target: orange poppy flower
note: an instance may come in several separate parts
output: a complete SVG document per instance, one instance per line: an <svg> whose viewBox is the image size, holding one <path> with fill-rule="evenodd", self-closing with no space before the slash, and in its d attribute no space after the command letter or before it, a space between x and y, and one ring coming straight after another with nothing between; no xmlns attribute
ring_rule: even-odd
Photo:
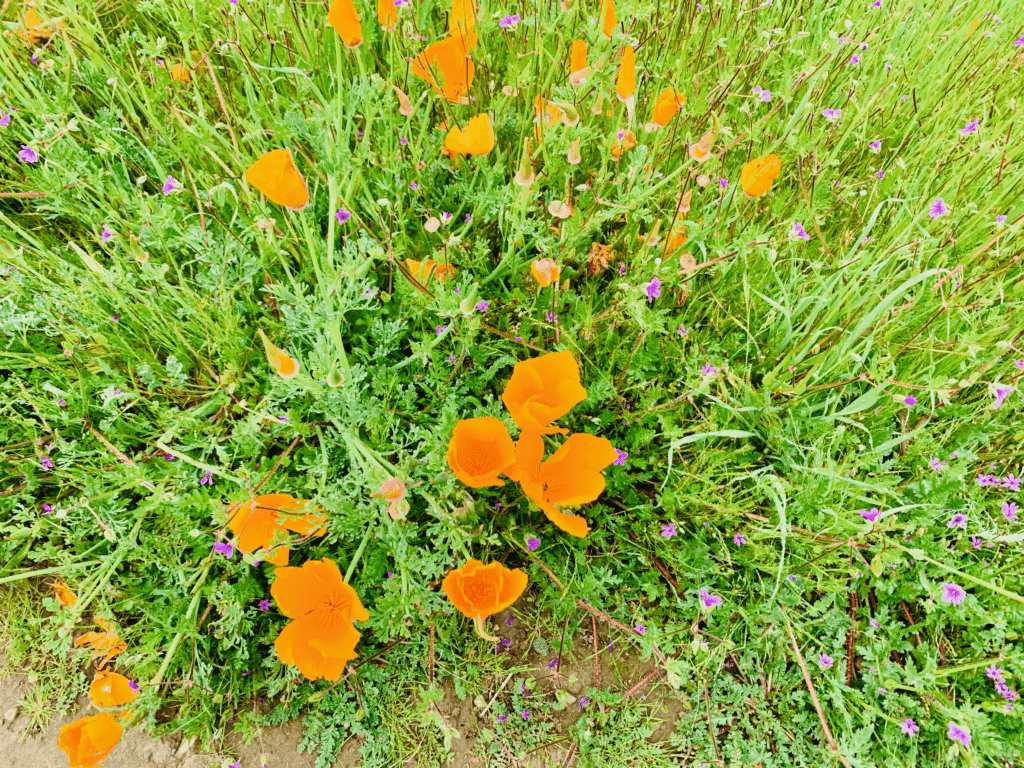
<svg viewBox="0 0 1024 768"><path fill-rule="evenodd" d="M470 558L465 565L450 572L442 582L443 591L456 608L464 615L475 622L478 634L487 641L496 642L498 638L487 635L484 620L512 605L523 594L528 582L528 576L519 569L510 570L497 561L487 565L477 560Z"/></svg>
<svg viewBox="0 0 1024 768"><path fill-rule="evenodd" d="M329 10L327 17L328 23L334 28L346 47L352 49L356 48L361 44L363 37L359 15L352 0L334 0Z"/></svg>
<svg viewBox="0 0 1024 768"><path fill-rule="evenodd" d="M591 71L591 67L587 66L587 43L583 40L574 40L572 47L570 65L570 73L569 77L570 83L573 87L578 87L589 75Z"/></svg>
<svg viewBox="0 0 1024 768"><path fill-rule="evenodd" d="M75 605L78 599L76 595L71 591L66 581L59 579L54 582L54 588L55 598L62 607L67 607Z"/></svg>
<svg viewBox="0 0 1024 768"><path fill-rule="evenodd" d="M290 149L276 149L263 154L246 172L246 180L273 202L297 212L303 209L309 204L309 195L305 182L294 163Z"/></svg>
<svg viewBox="0 0 1024 768"><path fill-rule="evenodd" d="M560 268L556 262L550 258L536 259L531 264L531 274L541 287L547 287L553 282L557 282L560 277Z"/></svg>
<svg viewBox="0 0 1024 768"><path fill-rule="evenodd" d="M103 713L82 718L61 728L58 740L58 746L69 758L71 768L99 768L123 736L123 727L111 714Z"/></svg>
<svg viewBox="0 0 1024 768"><path fill-rule="evenodd" d="M537 431L541 434L567 433L566 429L547 426L552 422L567 414L575 405L586 399L586 390L581 386L579 367L572 353L568 350L561 352L548 354L516 363L511 377L502 394L502 400L519 429Z"/></svg>
<svg viewBox="0 0 1024 768"><path fill-rule="evenodd" d="M477 3L473 0L453 0L452 8L449 20L449 34L461 34L465 36L470 48L475 50L478 43L478 37L475 31Z"/></svg>
<svg viewBox="0 0 1024 768"><path fill-rule="evenodd" d="M454 34L434 43L417 56L412 63L411 72L427 81L436 92L443 95L450 101L456 103L469 103L467 98L474 74L474 64L469 55L469 42L463 34ZM440 74L442 82L439 86L434 74Z"/></svg>
<svg viewBox="0 0 1024 768"><path fill-rule="evenodd" d="M550 128L557 124L562 118L564 113L556 104L537 96L534 101L535 115L535 122L544 122L546 128Z"/></svg>
<svg viewBox="0 0 1024 768"><path fill-rule="evenodd" d="M470 119L461 130L458 126L453 126L448 132L445 139L445 149L453 155L461 154L482 156L493 150L495 143L495 138L489 114L485 113Z"/></svg>
<svg viewBox="0 0 1024 768"><path fill-rule="evenodd" d="M130 681L123 675L110 671L101 670L96 672L94 679L91 684L89 693L91 702L97 707L117 707L133 701L137 698L138 693L130 687Z"/></svg>
<svg viewBox="0 0 1024 768"><path fill-rule="evenodd" d="M390 31L394 29L398 19L398 9L394 4L393 0L378 0L377 5L377 15L378 21L383 31Z"/></svg>
<svg viewBox="0 0 1024 768"><path fill-rule="evenodd" d="M672 231L667 239L666 248L666 253L673 253L687 243L688 237L686 227L678 224Z"/></svg>
<svg viewBox="0 0 1024 768"><path fill-rule="evenodd" d="M75 646L87 646L93 649L93 657L102 659L97 663L97 668L102 668L116 656L127 650L127 644L119 639L118 635L113 630L105 617L98 615L93 618L102 631L91 631L75 640Z"/></svg>
<svg viewBox="0 0 1024 768"><path fill-rule="evenodd" d="M503 474L513 480L519 480L519 475L515 455L515 446L503 422L493 417L461 419L455 426L448 446L447 461L449 466L460 481L473 488L505 485L498 475Z"/></svg>
<svg viewBox="0 0 1024 768"><path fill-rule="evenodd" d="M615 141L611 149L611 156L616 159L620 158L625 152L637 145L636 138L632 131L627 130L622 132L622 138Z"/></svg>
<svg viewBox="0 0 1024 768"><path fill-rule="evenodd" d="M583 433L572 434L555 453L543 463L544 444L540 432L528 430L522 432L516 446L516 456L522 475L519 482L523 490L545 513L549 520L561 529L577 537L585 537L590 530L584 518L566 514L554 506L573 506L596 500L605 487L605 480L602 471L614 462L618 454L607 439Z"/></svg>
<svg viewBox="0 0 1024 768"><path fill-rule="evenodd" d="M175 64L171 67L170 74L171 79L174 80L186 83L190 82L192 78L190 69L183 61Z"/></svg>
<svg viewBox="0 0 1024 768"><path fill-rule="evenodd" d="M614 0L605 0L603 11L603 23L602 30L604 34L608 39L612 38L617 21L615 9Z"/></svg>
<svg viewBox="0 0 1024 768"><path fill-rule="evenodd" d="M232 506L228 511L230 529L237 538L237 546L242 552L249 553L270 546L278 532L290 531L305 536L312 534L323 536L327 529L322 527L326 519L306 510L308 500L297 499L285 494L267 494ZM284 566L288 563L290 548L286 546L277 546L267 561L277 566Z"/></svg>
<svg viewBox="0 0 1024 768"><path fill-rule="evenodd" d="M655 104L652 114L651 122L657 126L663 128L667 126L687 100L685 95L679 94L672 88L667 88L661 92Z"/></svg>
<svg viewBox="0 0 1024 768"><path fill-rule="evenodd" d="M12 30L13 34L20 38L28 45L43 45L49 42L56 30L66 28L63 23L59 22L50 29L46 28L34 7L30 5L23 18L22 24L23 28L16 28Z"/></svg>
<svg viewBox="0 0 1024 768"><path fill-rule="evenodd" d="M284 663L296 667L310 680L324 679L334 681L339 679L347 662L359 655L354 650L361 636L351 622L369 620L369 615L354 589L344 581L340 570L331 559L305 561L302 567L279 568L270 592L284 615L294 620L283 629L274 644L278 655Z"/></svg>
<svg viewBox="0 0 1024 768"><path fill-rule="evenodd" d="M620 101L625 102L629 101L635 95L636 87L635 54L633 46L626 46L623 52L621 64L618 73L616 84L616 94Z"/></svg>
<svg viewBox="0 0 1024 768"><path fill-rule="evenodd" d="M720 126L716 115L712 112L712 126L702 137L699 142L688 146L688 153L693 160L703 163L711 158L711 151L719 134Z"/></svg>
<svg viewBox="0 0 1024 768"><path fill-rule="evenodd" d="M764 195L771 189L774 180L780 173L780 160L776 155L772 154L766 157L759 157L744 165L741 171L741 177L740 184L745 196L749 198L754 198Z"/></svg>
<svg viewBox="0 0 1024 768"><path fill-rule="evenodd" d="M405 259L404 263L409 271L418 282L425 285L430 275L434 279L442 282L455 275L456 271L454 266L437 263L432 259L428 259L422 262L409 259Z"/></svg>
<svg viewBox="0 0 1024 768"><path fill-rule="evenodd" d="M257 333L261 338L265 347L265 351L268 362L282 378L288 379L293 378L298 374L299 366L297 359L291 357L283 350L272 344L261 329L257 329Z"/></svg>

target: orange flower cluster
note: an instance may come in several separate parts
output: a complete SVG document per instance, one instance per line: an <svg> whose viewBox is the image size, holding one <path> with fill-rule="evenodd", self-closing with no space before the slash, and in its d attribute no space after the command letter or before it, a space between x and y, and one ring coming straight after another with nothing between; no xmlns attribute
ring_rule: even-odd
<svg viewBox="0 0 1024 768"><path fill-rule="evenodd" d="M229 527L237 539L237 548L246 553L252 553L259 549L270 547L278 534L291 532L306 536L312 535L323 536L327 529L322 527L327 520L307 510L308 501L294 498L285 494L269 494L260 496L229 508ZM287 566L290 550L288 546L274 546L273 554L265 560L276 566Z"/></svg>
<svg viewBox="0 0 1024 768"><path fill-rule="evenodd" d="M71 768L99 768L106 760L123 735L123 725L119 720L131 716L129 711L121 711L117 717L107 712L83 718L62 727L58 737L58 747L68 755ZM101 631L91 631L75 640L75 645L92 647L94 658L101 657L89 690L91 703L99 708L118 708L135 700L138 696L137 688L124 676L105 667L112 658L127 649L127 644L121 641L109 622L102 616L96 616L95 620ZM77 599L64 582L58 582L54 587L65 599L69 596L75 600L68 605L73 605Z"/></svg>
<svg viewBox="0 0 1024 768"><path fill-rule="evenodd" d="M567 434L568 430L550 425L587 397L580 381L579 368L571 352L564 351L517 363L502 395L502 400L521 432L518 442L514 444L501 420L493 417L463 419L456 426L449 444L447 456L449 467L462 482L473 488L504 485L501 474L519 483L526 494L557 527L577 537L585 537L590 530L584 518L563 513L558 506L573 506L596 500L605 487L603 472L618 456L608 439L586 434L571 435L552 456L544 460L543 434Z"/></svg>

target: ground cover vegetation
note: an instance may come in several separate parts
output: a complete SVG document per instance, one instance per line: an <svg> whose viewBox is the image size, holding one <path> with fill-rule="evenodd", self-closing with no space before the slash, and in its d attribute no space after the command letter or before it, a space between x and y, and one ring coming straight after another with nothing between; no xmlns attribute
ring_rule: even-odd
<svg viewBox="0 0 1024 768"><path fill-rule="evenodd" d="M1024 55L1024 17L1015 2L556 1L509 6L426 0L70 2L5 2L0 63L0 582L7 606L0 631L9 668L31 670L36 688L19 706L41 725L87 692L98 711L60 732L71 766L102 764L128 727L195 737L206 749L301 715L318 765L329 766L354 736L364 766L453 764L464 735L437 704L446 696L474 702L480 732L467 753L491 765L516 765L538 751L578 765L1020 765L1024 544L1020 490L1022 153L1018 104ZM643 696L658 688L678 715L660 731ZM646 676L624 685L630 663Z"/></svg>

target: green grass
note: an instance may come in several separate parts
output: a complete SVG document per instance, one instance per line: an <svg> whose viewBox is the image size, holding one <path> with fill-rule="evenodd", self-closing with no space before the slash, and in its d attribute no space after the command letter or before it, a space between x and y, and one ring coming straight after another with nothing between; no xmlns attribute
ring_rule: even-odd
<svg viewBox="0 0 1024 768"><path fill-rule="evenodd" d="M785 630L791 625L830 732L850 765L1019 764L1021 703L1007 712L984 667L997 664L1014 691L1024 673L1021 525L1001 512L1020 493L978 485L978 473L1021 474L1019 391L996 410L996 391L1018 384L1024 360L1020 241L1023 151L1017 138L1024 21L1014 3L786 3L619 3L615 41L602 37L595 2L481 7L470 105L451 105L409 72L409 60L446 31L448 7L427 1L401 10L398 30L382 33L370 4L359 3L365 42L349 51L325 23L326 5L245 1L37 5L41 18L66 24L49 43L27 46L11 35L0 48L0 109L12 115L0 142L0 577L17 602L1 625L9 663L43 675L29 705L37 722L74 703L53 681L84 669L89 655L71 644L99 612L113 615L128 646L117 668L144 686L137 725L216 743L231 729L253 730L302 713L325 766L355 730L368 767L415 753L418 764L446 764L452 747L420 696L450 682L458 698L491 697L517 662L480 641L439 590L442 577L469 556L527 570L531 586L515 608L539 663L578 643L591 624L576 598L646 635L630 635L599 621L602 646L660 668L685 711L668 741L628 753L649 712L631 702L602 715L594 702L567 728L546 699L526 722L489 723L495 766L515 751L569 738L582 765L756 764L786 767L836 761ZM513 427L499 398L515 362L566 348L578 359L588 398L558 423L607 438L629 458L605 471L606 491L582 512L594 530L582 541L556 530L513 484L471 491L449 471L444 452L459 419L494 415ZM347 569L371 619L361 625L359 673L336 688L307 681L272 650L286 617L256 608L270 594L271 570L210 552L225 510L269 477L262 489L314 500L326 510L328 534L293 548L290 565L328 556ZM270 202L244 180L244 169L272 148L290 148L310 190L310 207L294 213ZM532 187L513 184L537 95L578 105L580 125L551 127L534 147ZM486 110L495 128L495 150L454 164L442 155L442 121L461 123ZM620 49L637 44L636 145L615 162L610 149L630 118L613 92ZM743 164L775 153L782 169L769 194L748 200L738 187ZM390 473L411 484L409 516L396 523L370 495ZM418 290L398 262L429 259L455 266L456 278ZM655 97L672 86L688 101L665 130L644 131ZM597 70L577 93L567 80L573 38L586 38ZM301 363L300 375L284 381L267 365L256 327ZM716 115L723 127L709 163L698 165L686 153ZM528 275L531 260L556 258L566 284L541 290ZM683 271L664 237L684 220L696 271ZM50 596L53 578L68 580L80 603L62 612ZM607 268L594 275L586 261L594 243L611 248ZM626 687L605 680L586 695L622 702ZM569 197L576 212L563 222L548 213L548 203ZM946 581L968 590L960 607L939 599ZM948 721L970 729L969 749L946 738ZM181 60L194 67L190 83L171 81L168 69ZM500 693L494 712L518 713L512 689ZM409 94L416 111L402 117L392 84ZM702 609L698 589L724 598L712 612ZM423 223L444 211L453 218L434 234ZM249 711L260 697L276 707L266 719ZM11 3L3 20L15 28L25 9ZM592 114L595 87L612 117ZM678 195L690 190L691 210L676 216ZM884 514L871 526L856 512L876 507ZM18 160L22 144L35 148L39 162ZM899 730L908 717L921 727L912 739ZM497 26L511 12L523 18L514 30ZM955 512L967 515L966 529L946 525ZM578 137L583 162L565 160ZM472 295L486 311L459 310ZM168 175L183 189L162 195ZM949 213L928 215L938 197ZM790 237L798 221L810 240Z"/></svg>

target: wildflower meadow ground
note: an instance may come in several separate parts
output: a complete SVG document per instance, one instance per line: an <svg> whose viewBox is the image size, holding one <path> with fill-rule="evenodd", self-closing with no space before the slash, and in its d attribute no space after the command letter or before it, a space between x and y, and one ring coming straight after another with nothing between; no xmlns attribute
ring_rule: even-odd
<svg viewBox="0 0 1024 768"><path fill-rule="evenodd" d="M52 741L61 766L113 766L132 731L183 740L237 768L289 766L236 750L297 717L314 765L403 766L1019 766L1024 764L1024 511L1022 455L1024 145L1021 136L1024 10L1011 0L806 0L557 0L503 5L486 0L168 0L134 3L9 0L0 19L0 646L5 671L31 675L31 687L10 706L30 734L85 707Z"/></svg>

